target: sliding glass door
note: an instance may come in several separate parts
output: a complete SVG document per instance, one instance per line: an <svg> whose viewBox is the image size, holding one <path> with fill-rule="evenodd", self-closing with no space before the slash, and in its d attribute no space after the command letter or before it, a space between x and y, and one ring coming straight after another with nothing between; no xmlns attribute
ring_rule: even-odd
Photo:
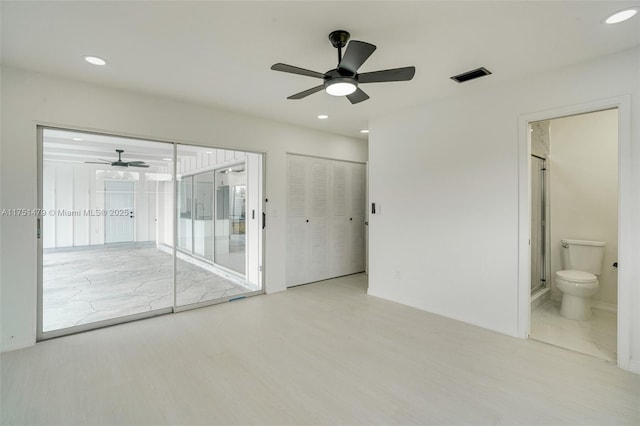
<svg viewBox="0 0 640 426"><path fill-rule="evenodd" d="M262 291L262 155L258 154L118 137L57 129L39 128L40 215L38 313L38 338L43 339L230 299ZM247 173L255 179L247 185ZM247 218L251 206L252 216Z"/></svg>
<svg viewBox="0 0 640 426"><path fill-rule="evenodd" d="M173 302L173 277L171 228L174 210L158 208L172 188L172 144L154 142L52 129L42 129L41 198L42 215L41 220L41 310L39 318L41 334L70 329L83 329L122 318L133 318L172 310Z"/></svg>
<svg viewBox="0 0 640 426"><path fill-rule="evenodd" d="M247 189L247 159L258 154L228 151L224 152L190 146L178 145L178 190L177 197L180 201L178 208L179 219L178 232L179 248L176 279L177 283L177 305L182 306L201 303L225 297L231 297L261 289L261 285L246 274L249 261L246 248ZM253 232L262 233L258 226ZM260 188L256 187L252 191L260 192ZM259 259L253 262L258 268ZM254 212L254 221L259 221Z"/></svg>

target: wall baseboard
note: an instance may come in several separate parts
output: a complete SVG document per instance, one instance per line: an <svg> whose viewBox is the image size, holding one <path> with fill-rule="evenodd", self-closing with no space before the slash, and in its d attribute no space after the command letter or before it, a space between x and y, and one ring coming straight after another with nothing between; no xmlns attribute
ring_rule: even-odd
<svg viewBox="0 0 640 426"><path fill-rule="evenodd" d="M627 370L632 372L635 373L640 374L640 361L632 360L629 363L628 368Z"/></svg>
<svg viewBox="0 0 640 426"><path fill-rule="evenodd" d="M15 341L15 340L8 342L3 342L0 351L2 353L13 351L26 348L35 345L36 342L34 337L34 339L24 339L20 341Z"/></svg>
<svg viewBox="0 0 640 426"><path fill-rule="evenodd" d="M598 301L591 300L591 305L593 309L598 309L603 310L608 312L617 313L617 305Z"/></svg>

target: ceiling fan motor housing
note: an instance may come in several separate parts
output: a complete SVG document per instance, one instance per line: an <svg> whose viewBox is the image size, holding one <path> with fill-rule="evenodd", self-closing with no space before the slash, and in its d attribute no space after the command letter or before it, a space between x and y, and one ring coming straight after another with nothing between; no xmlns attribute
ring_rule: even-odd
<svg viewBox="0 0 640 426"><path fill-rule="evenodd" d="M329 39L331 43L334 48L341 48L345 47L350 37L350 33L344 30L337 30L329 33Z"/></svg>

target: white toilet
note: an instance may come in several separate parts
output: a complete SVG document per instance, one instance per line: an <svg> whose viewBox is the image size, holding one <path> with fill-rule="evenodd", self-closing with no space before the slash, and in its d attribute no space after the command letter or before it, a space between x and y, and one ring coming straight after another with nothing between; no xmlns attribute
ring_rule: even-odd
<svg viewBox="0 0 640 426"><path fill-rule="evenodd" d="M605 242L562 239L562 256L565 269L555 272L555 280L556 286L562 293L562 299L560 312L562 316L576 320L588 320L592 316L590 297L597 293L600 285L597 276L601 273L604 256Z"/></svg>

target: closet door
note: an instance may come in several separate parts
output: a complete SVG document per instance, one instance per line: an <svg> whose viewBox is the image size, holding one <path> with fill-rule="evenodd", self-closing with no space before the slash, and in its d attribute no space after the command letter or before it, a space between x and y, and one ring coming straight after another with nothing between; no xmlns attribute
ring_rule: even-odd
<svg viewBox="0 0 640 426"><path fill-rule="evenodd" d="M286 285L290 286L317 281L363 271L364 267L365 167L361 164L291 155L287 157L287 196Z"/></svg>
<svg viewBox="0 0 640 426"><path fill-rule="evenodd" d="M306 215L307 207L307 159L303 157L289 155L287 159L287 216L286 239L286 282L287 286L297 285L305 282L307 255L307 247L308 243Z"/></svg>
<svg viewBox="0 0 640 426"><path fill-rule="evenodd" d="M351 164L338 161L331 161L331 187L332 191L331 222L332 226L331 231L332 243L330 256L331 270L331 276L339 276L349 274L350 266L350 254L349 231L350 225L348 217L349 211L349 202L348 195L350 172Z"/></svg>
<svg viewBox="0 0 640 426"><path fill-rule="evenodd" d="M308 250L307 265L309 282L321 280L331 277L329 266L329 254L331 247L330 243L329 208L329 165L326 160L310 158L310 168L309 166L310 177L308 181L307 192L310 194L307 212L307 220Z"/></svg>
<svg viewBox="0 0 640 426"><path fill-rule="evenodd" d="M355 273L365 271L365 243L366 200L366 169L364 164L351 164L350 170L351 174L350 178L349 217L349 258L350 262L349 267L349 273Z"/></svg>

